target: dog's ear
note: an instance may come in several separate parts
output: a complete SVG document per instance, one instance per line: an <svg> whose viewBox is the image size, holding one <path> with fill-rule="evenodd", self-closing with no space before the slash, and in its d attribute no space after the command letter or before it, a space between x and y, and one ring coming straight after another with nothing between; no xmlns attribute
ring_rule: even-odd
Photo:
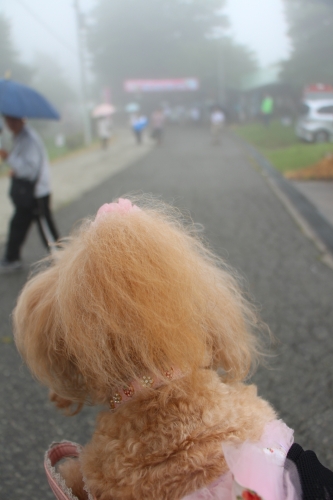
<svg viewBox="0 0 333 500"><path fill-rule="evenodd" d="M264 339L272 338L269 328L261 319L254 304L244 295L244 288L240 286L240 281L233 271L227 268L227 271L219 269L216 275L219 282L218 292L216 302L209 312L208 320L208 328L211 333L210 337L212 344L212 363L214 368L220 368L226 380L244 380L252 373L265 353Z"/></svg>
<svg viewBox="0 0 333 500"><path fill-rule="evenodd" d="M83 382L74 359L70 354L66 346L65 333L61 320L61 315L58 310L57 297L58 272L56 267L50 267L32 278L23 289L13 313L13 326L16 345L21 355L36 378L55 393L51 398L56 405L68 413L77 413L81 408L86 396ZM78 404L73 411L73 405Z"/></svg>

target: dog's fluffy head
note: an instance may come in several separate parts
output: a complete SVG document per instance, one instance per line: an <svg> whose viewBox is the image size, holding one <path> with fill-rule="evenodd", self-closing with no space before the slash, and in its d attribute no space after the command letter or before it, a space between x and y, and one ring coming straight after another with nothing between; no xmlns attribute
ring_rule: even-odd
<svg viewBox="0 0 333 500"><path fill-rule="evenodd" d="M165 206L142 203L142 211L107 214L95 221L86 220L48 267L30 280L23 289L14 312L14 329L17 346L35 376L61 397L77 403L106 403L117 388L147 373L158 374L163 380L165 371L175 366L185 373L193 373L200 367L222 367L226 380L241 380L245 378L258 352L254 330L258 318L240 292L237 283L224 264L207 249L189 226L185 226L173 210Z"/></svg>

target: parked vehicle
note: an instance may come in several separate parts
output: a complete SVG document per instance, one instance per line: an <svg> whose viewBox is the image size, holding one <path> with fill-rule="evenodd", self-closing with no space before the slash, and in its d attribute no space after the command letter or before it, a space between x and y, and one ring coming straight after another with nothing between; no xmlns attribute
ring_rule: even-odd
<svg viewBox="0 0 333 500"><path fill-rule="evenodd" d="M327 99L323 100L304 100L302 104L299 118L296 125L296 134L299 138L308 142L322 143L327 142L333 142L333 99Z"/></svg>

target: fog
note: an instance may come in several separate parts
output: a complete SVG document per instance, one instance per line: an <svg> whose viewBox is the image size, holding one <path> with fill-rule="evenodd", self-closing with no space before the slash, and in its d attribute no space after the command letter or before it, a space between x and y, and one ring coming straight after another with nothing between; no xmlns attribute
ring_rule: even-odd
<svg viewBox="0 0 333 500"><path fill-rule="evenodd" d="M4 39L0 64L0 72L14 79L34 86L48 97L59 110L63 118L61 127L66 135L88 127L92 109L102 102L108 102L123 112L128 102L140 100L147 113L159 103L166 102L171 106L180 105L187 107L198 105L204 108L215 102L223 105L235 116L245 98L247 102L242 117L251 118L258 112L258 103L266 86L284 84L284 95L276 94L276 100L282 111L288 106L294 114L302 89L307 85L319 82L332 84L330 65L325 63L329 56L329 29L332 10L326 0L305 0L305 11L310 23L313 17L319 21L311 27L314 43L302 48L303 18L303 3L298 0L172 0L161 2L150 0L86 0L47 2L40 0L2 0L1 20ZM197 83L196 93L184 92L181 97L175 92L166 94L162 89L139 89L128 91L125 87L127 81L172 79L195 78ZM306 51L311 52L311 65ZM261 90L255 91L260 82ZM320 28L322 21L326 27Z"/></svg>
<svg viewBox="0 0 333 500"><path fill-rule="evenodd" d="M45 469L55 471L50 483L64 487L77 498L202 498L230 498L241 490L251 498L288 489L288 498L311 498L311 491L299 491L310 482L320 498L333 498L324 484L321 494L316 480L333 482L319 463L333 471L332 423L333 419L333 305L333 0L0 0L0 252L0 370L1 500L50 499L52 495L43 472L43 455L52 441L61 447L53 448ZM267 325L274 335L263 335L269 356L252 379L265 402L258 401L255 388L240 385L262 348L255 335ZM81 488L80 461L54 463L68 448L63 440L85 444L95 428L95 436L82 455L86 485ZM38 379L49 386L51 401L68 416L91 404L78 416L67 420L47 402L46 388L39 388L22 365L28 357ZM242 464L252 452L254 459L240 483L233 481L232 462ZM234 276L245 289L244 298L253 297L253 311L236 287ZM294 439L283 422L295 430L296 448L283 460ZM14 309L20 291L29 275L34 278ZM95 427L95 415L109 402L111 413L105 412ZM219 366L222 387L208 374ZM274 421L268 402L275 407L280 423ZM170 219L161 202L171 202ZM23 362L15 349L15 338L19 340ZM265 462L268 478L256 470ZM182 237L181 223L191 223ZM51 259L36 264L49 251ZM207 240L208 252L200 247Z"/></svg>
<svg viewBox="0 0 333 500"><path fill-rule="evenodd" d="M230 20L230 32L237 41L248 46L256 53L259 62L262 67L275 63L290 56L291 43L287 34L287 25L284 8L282 0L254 0L250 1L242 0L228 0L226 7L226 12Z"/></svg>
<svg viewBox="0 0 333 500"><path fill-rule="evenodd" d="M56 57L71 81L77 82L79 75L77 55L77 38L74 9L72 0L58 0L54 2L46 2L42 0L2 0L2 7L1 12L7 17L11 24L14 41L23 59L28 62L33 62L36 53L42 51ZM282 0L253 0L249 2L245 0L227 0L224 11L228 14L230 25L230 32L235 39L241 43L245 44L255 52L261 66L267 66L288 56L290 49L290 42L286 33L287 29ZM89 15L97 0L80 0L80 9Z"/></svg>

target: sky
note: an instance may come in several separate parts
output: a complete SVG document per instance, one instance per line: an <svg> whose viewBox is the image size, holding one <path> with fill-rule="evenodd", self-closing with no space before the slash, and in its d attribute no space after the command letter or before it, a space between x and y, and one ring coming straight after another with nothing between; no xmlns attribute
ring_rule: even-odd
<svg viewBox="0 0 333 500"><path fill-rule="evenodd" d="M282 0L228 0L225 11L229 17L231 25L231 33L237 41L249 46L256 54L259 62L262 67L268 66L288 57L291 48L290 41L287 35L287 25Z"/></svg>
<svg viewBox="0 0 333 500"><path fill-rule="evenodd" d="M46 52L58 60L64 69L65 75L75 81L79 74L77 51L77 38L73 0L0 0L0 11L11 21L13 40L23 59L28 62L33 62L38 51ZM231 21L230 33L237 41L246 45L254 51L261 66L264 67L275 63L282 59L287 58L290 51L290 43L286 33L287 28L283 9L282 0L226 0L226 7L225 11ZM81 11L88 11L93 7L95 0L79 0Z"/></svg>

